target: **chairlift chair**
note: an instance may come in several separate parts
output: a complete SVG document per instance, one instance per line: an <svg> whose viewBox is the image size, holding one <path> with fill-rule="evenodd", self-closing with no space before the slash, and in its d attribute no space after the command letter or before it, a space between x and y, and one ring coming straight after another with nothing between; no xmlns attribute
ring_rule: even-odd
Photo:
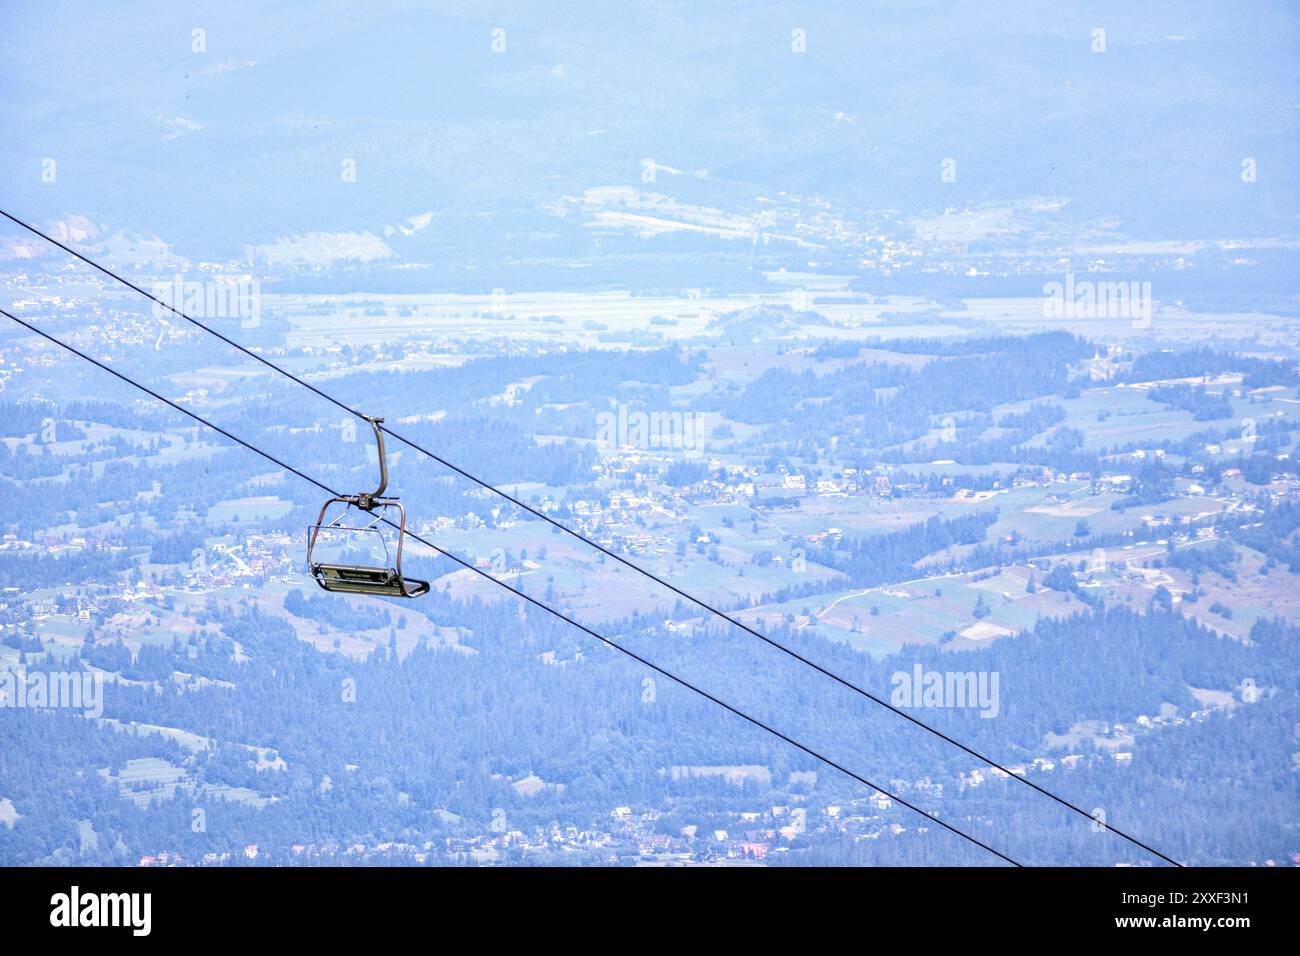
<svg viewBox="0 0 1300 956"><path fill-rule="evenodd" d="M316 522L309 530L307 560L311 575L322 589L332 592L412 598L428 593L429 582L405 577L402 571L402 556L406 533L405 509L397 499L383 497L389 479L381 418L368 417L377 443L380 480L375 492L329 498L322 507ZM356 559L346 551L328 561L319 554L322 531L328 540L337 536L344 540L376 540L367 536L375 535L383 545L384 559L378 566L364 558ZM396 532L394 548L390 555L385 527ZM345 519L360 514L359 524L346 524ZM338 513L327 522L326 517L333 507Z"/></svg>

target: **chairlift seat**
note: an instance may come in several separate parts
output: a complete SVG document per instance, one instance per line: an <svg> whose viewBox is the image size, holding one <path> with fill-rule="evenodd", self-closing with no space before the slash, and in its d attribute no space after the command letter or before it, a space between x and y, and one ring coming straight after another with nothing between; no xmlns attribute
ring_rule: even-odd
<svg viewBox="0 0 1300 956"><path fill-rule="evenodd" d="M415 597L428 593L430 586L428 582L400 576L395 569L379 568L351 565L321 563L312 565L311 572L318 584L324 589L333 592L367 594L395 597Z"/></svg>
<svg viewBox="0 0 1300 956"><path fill-rule="evenodd" d="M323 590L334 592L412 598L429 593L429 582L405 577L402 572L402 555L407 535L405 509L396 498L383 498L388 478L387 463L380 418L369 418L377 444L380 480L375 492L329 498L322 507L317 520L308 533L307 564L312 577ZM378 564L359 564L344 560L321 560L317 546L323 531L328 536L337 533L355 534L376 533L383 545L385 556ZM360 512L366 521L365 527L348 527L341 524L346 515ZM395 550L391 554L380 524L389 526L394 532ZM326 523L326 514L335 505L343 505L343 513ZM396 524L385 516L395 510L398 519Z"/></svg>

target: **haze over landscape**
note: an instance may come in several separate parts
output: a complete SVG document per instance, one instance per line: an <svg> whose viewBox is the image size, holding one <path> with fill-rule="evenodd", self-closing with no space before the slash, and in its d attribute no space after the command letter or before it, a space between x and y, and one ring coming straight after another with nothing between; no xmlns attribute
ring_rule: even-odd
<svg viewBox="0 0 1300 956"><path fill-rule="evenodd" d="M1300 192L1300 19L1288 4L822 4L367 3L108 6L8 3L0 24L0 209L156 296L155 303L16 222L0 220L0 308L274 456L271 462L6 318L0 332L0 639L0 864L987 865L998 861L936 818L1027 864L1299 863L1300 637ZM327 494L291 470L348 494L374 489L377 460L369 428L320 392L387 424L390 491L407 507L406 575L431 583L418 600L323 592L307 571L307 534ZM344 539L341 553L392 567L392 531ZM807 746L801 751L672 681L665 669ZM982 761L828 677L827 670L972 748ZM166 306L208 325L316 390L213 337ZM811 749L881 786L877 791L817 760ZM1021 784L1056 792L1091 821Z"/></svg>

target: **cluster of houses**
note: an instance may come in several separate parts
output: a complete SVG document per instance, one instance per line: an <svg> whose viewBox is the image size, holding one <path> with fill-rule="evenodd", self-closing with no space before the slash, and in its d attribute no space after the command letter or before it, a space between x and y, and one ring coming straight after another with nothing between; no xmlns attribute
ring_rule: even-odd
<svg viewBox="0 0 1300 956"><path fill-rule="evenodd" d="M389 841L336 845L294 844L277 854L253 843L236 852L207 853L192 862L168 850L140 857L139 866L222 865L282 865L286 863L360 863L395 862L419 865L488 864L529 861L547 864L567 857L583 863L677 866L759 864L791 851L800 840L814 834L834 834L857 843L900 835L912 827L924 832L894 807L894 801L881 791L847 801L817 806L778 804L755 809L714 812L709 825L673 823L662 810L634 810L630 805L612 807L605 824L580 827L555 823L523 829L508 828L499 816L481 833L455 835L416 843ZM1154 716L1139 715L1132 724L1114 723L1096 727L1097 752L1038 757L1003 768L988 766L957 773L958 790L980 787L1008 777L1046 774L1109 762L1121 766L1131 764L1135 756L1130 747L1135 735L1207 720L1214 708L1198 709L1183 717L1173 707ZM927 777L916 781L890 780L892 792L942 800L945 786Z"/></svg>
<svg viewBox="0 0 1300 956"><path fill-rule="evenodd" d="M896 820L892 800L879 792L860 799L816 808L782 805L716 814L712 827L693 824L667 826L665 814L656 810L638 812L627 806L612 807L606 824L584 828L556 823L514 830L494 821L483 833L452 836L417 843L393 841L339 845L294 844L278 854L254 843L238 851L208 852L192 862L176 852L164 851L142 856L137 863L145 867L193 865L249 865L303 862L350 863L390 861L419 864L490 864L531 859L538 863L570 856L581 862L644 865L718 865L760 862L789 851L794 843L808 833L842 833L854 840L873 840L903 832L908 828ZM937 795L942 788L925 780L911 786ZM725 828L717 826L718 817L729 820ZM906 788L906 781L893 781L894 785Z"/></svg>

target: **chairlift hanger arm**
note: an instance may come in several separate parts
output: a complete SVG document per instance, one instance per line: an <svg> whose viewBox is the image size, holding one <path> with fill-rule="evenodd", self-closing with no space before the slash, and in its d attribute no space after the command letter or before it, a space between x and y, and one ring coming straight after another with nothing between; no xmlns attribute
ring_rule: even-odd
<svg viewBox="0 0 1300 956"><path fill-rule="evenodd" d="M377 489L372 493L363 493L355 497L357 506L367 511L371 511L378 499L382 499L387 487L388 479L388 474L384 436L381 426L384 420L380 417L365 416L366 420L371 424L377 445L377 454L380 473L380 480Z"/></svg>

